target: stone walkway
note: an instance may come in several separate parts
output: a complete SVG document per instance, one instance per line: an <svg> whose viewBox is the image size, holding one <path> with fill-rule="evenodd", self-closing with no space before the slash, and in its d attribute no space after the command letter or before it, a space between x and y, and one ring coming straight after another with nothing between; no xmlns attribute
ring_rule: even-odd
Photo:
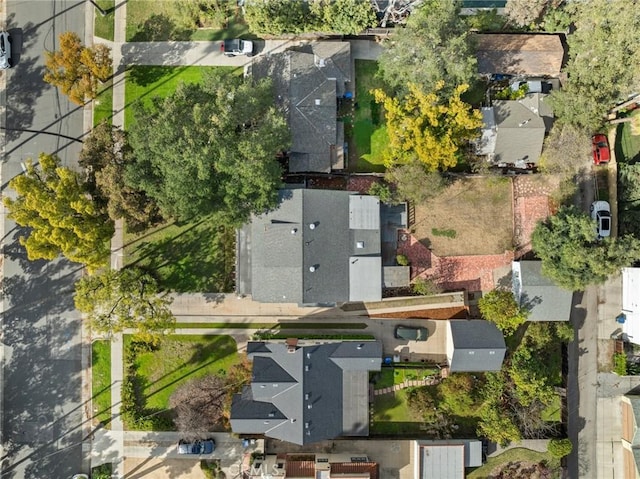
<svg viewBox="0 0 640 479"><path fill-rule="evenodd" d="M393 393L400 390L411 387L416 387L436 385L440 383L441 379L434 377L429 376L421 380L405 380L403 383L394 385L395 386L378 389L374 391L374 395L376 396Z"/></svg>

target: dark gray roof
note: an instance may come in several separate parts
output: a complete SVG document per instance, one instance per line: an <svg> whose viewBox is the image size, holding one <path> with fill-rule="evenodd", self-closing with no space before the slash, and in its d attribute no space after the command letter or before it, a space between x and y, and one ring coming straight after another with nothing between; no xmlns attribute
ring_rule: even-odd
<svg viewBox="0 0 640 479"><path fill-rule="evenodd" d="M344 139L343 124L337 120L337 98L345 94L345 84L351 80L350 42L317 42L280 53L263 56L255 60L251 68L251 75L256 78L270 77L274 82L277 103L287 114L292 137L292 144L289 157L289 172L329 172L334 168L343 168L342 151Z"/></svg>
<svg viewBox="0 0 640 479"><path fill-rule="evenodd" d="M306 444L345 435L368 435L368 371L380 371L382 351L381 343L371 341L326 344L291 348L282 343L262 343L268 349L268 353L257 352L253 354L254 364L252 385L234 397L231 410L231 423L233 432L243 434L260 434L298 444ZM260 358L268 358L278 364L296 382L286 383L266 380L262 375L265 371L257 361ZM263 346L258 347L249 343L252 351L261 351Z"/></svg>
<svg viewBox="0 0 640 479"><path fill-rule="evenodd" d="M557 286L541 273L541 261L520 261L512 263L512 278L514 295L521 307L526 308L529 312L528 321L569 321L572 307L573 293Z"/></svg>
<svg viewBox="0 0 640 479"><path fill-rule="evenodd" d="M311 190L282 190L280 206L275 211L253 218L251 225L251 292L253 299L263 302L293 302L301 304L324 304L351 301L373 301L381 299L382 281L379 198L370 196L362 196L345 191Z"/></svg>
<svg viewBox="0 0 640 479"><path fill-rule="evenodd" d="M483 320L449 320L453 350L450 353L450 371L455 372L467 372L500 371L506 351L506 347L503 334L493 323Z"/></svg>
<svg viewBox="0 0 640 479"><path fill-rule="evenodd" d="M526 167L525 163L537 163L541 154L545 135L545 123L538 113L531 110L520 100L510 101L494 101L493 106L497 128L496 142L493 157L493 163L513 163L522 167Z"/></svg>

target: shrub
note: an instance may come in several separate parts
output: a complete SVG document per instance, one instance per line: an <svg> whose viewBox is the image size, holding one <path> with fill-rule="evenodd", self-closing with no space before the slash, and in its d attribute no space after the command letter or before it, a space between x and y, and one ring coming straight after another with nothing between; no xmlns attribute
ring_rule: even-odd
<svg viewBox="0 0 640 479"><path fill-rule="evenodd" d="M394 200L393 193L389 185L385 183L375 182L370 187L368 191L368 195L377 196L382 203L393 204Z"/></svg>
<svg viewBox="0 0 640 479"><path fill-rule="evenodd" d="M440 287L432 281L421 278L417 278L412 286L412 289L415 294L427 296L441 293L442 291Z"/></svg>
<svg viewBox="0 0 640 479"><path fill-rule="evenodd" d="M227 476L222 472L219 460L200 460L200 466L202 471L204 475L207 479L223 479Z"/></svg>
<svg viewBox="0 0 640 479"><path fill-rule="evenodd" d="M398 254L396 257L396 261L398 265L403 266L408 266L410 263L406 255Z"/></svg>
<svg viewBox="0 0 640 479"><path fill-rule="evenodd" d="M571 453L573 448L572 443L567 437L563 439L553 439L549 441L548 446L548 451L554 458L559 459L563 458Z"/></svg>
<svg viewBox="0 0 640 479"><path fill-rule="evenodd" d="M91 479L111 479L112 475L112 467L111 463L106 463L108 464L103 464L92 468L91 475Z"/></svg>
<svg viewBox="0 0 640 479"><path fill-rule="evenodd" d="M627 375L627 358L625 353L614 353L614 367L613 371L617 374L621 376Z"/></svg>

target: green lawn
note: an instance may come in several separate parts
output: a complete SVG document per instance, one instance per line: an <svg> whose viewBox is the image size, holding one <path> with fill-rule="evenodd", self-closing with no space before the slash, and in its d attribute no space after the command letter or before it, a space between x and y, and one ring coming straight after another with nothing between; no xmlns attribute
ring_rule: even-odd
<svg viewBox="0 0 640 479"><path fill-rule="evenodd" d="M383 367L380 373L380 375L375 384L375 389L379 389L403 383L406 380L417 380L429 376L433 376L438 373L435 369L411 368L401 368ZM372 373L376 376L377 376L377 373Z"/></svg>
<svg viewBox="0 0 640 479"><path fill-rule="evenodd" d="M486 463L472 472L466 475L466 479L487 479L493 470L500 465L504 465L510 462L515 462L524 461L538 463L545 461L553 470L559 468L559 461L547 453L542 453L528 449L522 448L514 448L506 451L500 455L488 458Z"/></svg>
<svg viewBox="0 0 640 479"><path fill-rule="evenodd" d="M222 224L215 214L190 222L173 222L164 224L143 233L137 237L129 235L125 236L125 264L135 265L152 272L163 289L180 292L231 292L234 288L235 272L235 230Z"/></svg>
<svg viewBox="0 0 640 479"><path fill-rule="evenodd" d="M227 9L216 12L215 17L205 17L201 14L197 20L191 13L183 0L128 0L127 5L127 14L126 37L127 41L205 40L216 40L227 38L241 37L246 38L250 36L246 25L243 21L241 10L237 8L235 0L227 2Z"/></svg>
<svg viewBox="0 0 640 479"><path fill-rule="evenodd" d="M109 124L112 124L113 108L113 104L112 97L113 99L112 81L110 80L102 86L98 96L94 99L93 120L94 127L104 120Z"/></svg>
<svg viewBox="0 0 640 479"><path fill-rule="evenodd" d="M205 71L222 71L242 73L242 68L226 67L208 67L190 66L178 67L156 66L134 66L127 70L125 88L125 105L129 107L136 101L141 101L147 104L153 96L165 97L174 92L180 82L189 83L197 83L201 81ZM125 108L125 127L133 122L133 108Z"/></svg>
<svg viewBox="0 0 640 479"><path fill-rule="evenodd" d="M355 170L359 172L385 172L382 154L388 142L387 132L384 123L384 114L381 106L376 103L370 91L376 88L384 88L384 84L376 75L378 68L377 62L369 60L355 60L356 95L355 99L356 105L353 114L352 124L344 131L349 143L350 150L349 154L350 164L350 169L353 169L352 162L356 161Z"/></svg>
<svg viewBox="0 0 640 479"><path fill-rule="evenodd" d="M622 163L634 163L640 161L640 135L632 135L631 123L623 123L618 125L617 129L615 149L616 161ZM640 115L640 110L635 110L632 114L633 116Z"/></svg>
<svg viewBox="0 0 640 479"><path fill-rule="evenodd" d="M97 8L95 8L94 23L94 32L95 36L111 41L114 41L114 34L115 0L94 0L101 8L107 12L107 15L103 16Z"/></svg>
<svg viewBox="0 0 640 479"><path fill-rule="evenodd" d="M210 374L223 375L239 361L236 343L231 336L217 335L196 336L192 335L173 335L164 339L156 351L138 353L136 360L136 388L139 393L138 400L145 404L145 410L150 414L156 413L170 419L169 409L169 398L176 388L190 379ZM132 337L128 335L125 338L125 348L131 343Z"/></svg>
<svg viewBox="0 0 640 479"><path fill-rule="evenodd" d="M370 435L398 435L415 433L419 433L421 429L421 423L417 421L412 415L407 405L407 388L393 393L375 396L371 418L370 431Z"/></svg>
<svg viewBox="0 0 640 479"><path fill-rule="evenodd" d="M111 419L111 352L111 346L110 341L104 340L101 340L92 342L92 398L94 417L108 429Z"/></svg>
<svg viewBox="0 0 640 479"><path fill-rule="evenodd" d="M562 400L559 395L555 395L552 402L542 411L541 417L544 421L553 422L561 422L562 404Z"/></svg>

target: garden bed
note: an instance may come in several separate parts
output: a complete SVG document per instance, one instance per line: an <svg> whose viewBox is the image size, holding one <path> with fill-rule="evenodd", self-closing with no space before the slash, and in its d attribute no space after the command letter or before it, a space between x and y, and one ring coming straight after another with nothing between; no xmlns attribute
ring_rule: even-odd
<svg viewBox="0 0 640 479"><path fill-rule="evenodd" d="M554 473L552 477L559 477L559 461L555 459L548 453L543 453L524 448L513 448L493 457L489 457L484 465L475 469L465 476L468 479L489 479L495 477L503 467L510 463L537 464L546 463ZM526 476L516 476L520 478Z"/></svg>
<svg viewBox="0 0 640 479"><path fill-rule="evenodd" d="M108 430L111 419L111 343L107 340L100 340L92 342L92 402L94 425L100 423Z"/></svg>

